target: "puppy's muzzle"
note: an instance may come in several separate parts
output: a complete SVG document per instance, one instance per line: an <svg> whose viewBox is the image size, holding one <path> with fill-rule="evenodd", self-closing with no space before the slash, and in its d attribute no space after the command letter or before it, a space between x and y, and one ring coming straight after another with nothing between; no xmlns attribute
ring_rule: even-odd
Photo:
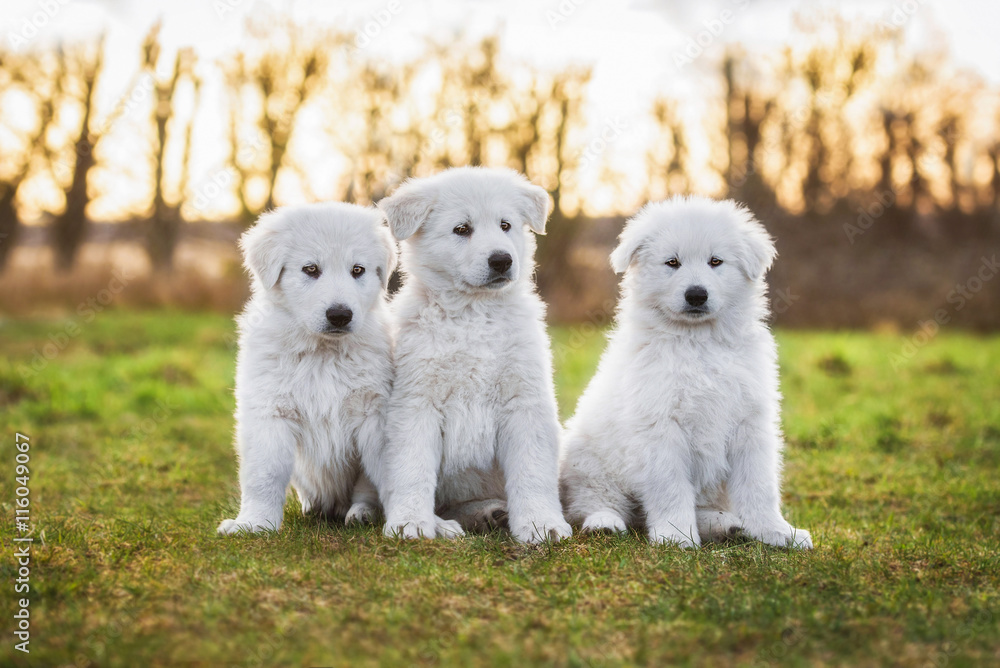
<svg viewBox="0 0 1000 668"><path fill-rule="evenodd" d="M488 259L488 264L490 268L490 285L502 285L510 280L509 272L513 263L513 258L509 253L497 251L491 254Z"/></svg>
<svg viewBox="0 0 1000 668"><path fill-rule="evenodd" d="M687 289L684 294L686 305L684 310L686 313L699 314L707 313L708 311L706 304L708 300L708 292L703 286L692 286Z"/></svg>
<svg viewBox="0 0 1000 668"><path fill-rule="evenodd" d="M332 332L347 332L353 317L353 313L351 309L343 305L335 305L327 309L326 314L326 318L329 324L327 331Z"/></svg>

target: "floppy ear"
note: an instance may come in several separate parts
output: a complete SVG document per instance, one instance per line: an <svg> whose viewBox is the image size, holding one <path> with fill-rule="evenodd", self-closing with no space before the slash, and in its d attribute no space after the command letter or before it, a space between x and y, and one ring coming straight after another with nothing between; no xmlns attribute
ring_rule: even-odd
<svg viewBox="0 0 1000 668"><path fill-rule="evenodd" d="M419 182L411 180L406 182L392 195L379 201L377 206L386 216L390 232L399 241L405 240L414 234L429 216L435 202L433 196Z"/></svg>
<svg viewBox="0 0 1000 668"><path fill-rule="evenodd" d="M545 228L549 212L550 199L546 190L534 184L527 183L522 186L524 194L521 211L531 230L540 235L545 234Z"/></svg>
<svg viewBox="0 0 1000 668"><path fill-rule="evenodd" d="M743 226L743 235L737 247L737 263L743 273L752 281L758 281L769 270L777 254L773 240L761 223L760 223L747 212L748 219Z"/></svg>
<svg viewBox="0 0 1000 668"><path fill-rule="evenodd" d="M383 289L387 288L390 277L397 267L398 257L398 250L396 242L391 233L386 225L380 225L378 232L379 237L384 247L386 255L386 262L385 267L379 270L385 273L380 275Z"/></svg>
<svg viewBox="0 0 1000 668"><path fill-rule="evenodd" d="M276 224L281 220L279 211L272 211L262 215L256 224L241 236L239 244L243 254L245 266L258 281L267 289L273 288L279 279L283 266L283 259L280 253L279 235L280 231Z"/></svg>
<svg viewBox="0 0 1000 668"><path fill-rule="evenodd" d="M646 239L645 226L641 224L643 219L641 212L628 221L619 237L619 243L610 256L611 265L615 273L622 273L627 270Z"/></svg>

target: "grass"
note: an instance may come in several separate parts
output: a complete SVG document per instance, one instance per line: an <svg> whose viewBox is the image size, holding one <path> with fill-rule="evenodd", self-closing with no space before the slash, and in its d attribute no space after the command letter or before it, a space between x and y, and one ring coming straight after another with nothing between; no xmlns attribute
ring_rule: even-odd
<svg viewBox="0 0 1000 668"><path fill-rule="evenodd" d="M567 665L819 665L979 666L1000 661L1000 564L997 557L1000 509L1000 339L942 333L900 365L903 337L855 333L779 333L788 453L783 500L790 521L812 531L818 548L808 554L750 544L713 545L696 551L649 547L641 537L578 536L556 545L527 548L502 535L471 537L454 542L401 542L384 538L376 528L345 529L302 517L291 501L280 534L217 539L214 526L238 507L231 415L234 356L231 321L219 315L108 310L92 319L8 321L0 324L0 408L4 422L2 520L5 610L13 611L13 432L31 435L31 507L36 525L31 577L31 655L14 651L12 636L5 632L0 664L100 666L170 665ZM567 416L594 369L603 342L600 332L584 327L553 330L561 409ZM20 370L34 362L39 371L25 378Z"/></svg>

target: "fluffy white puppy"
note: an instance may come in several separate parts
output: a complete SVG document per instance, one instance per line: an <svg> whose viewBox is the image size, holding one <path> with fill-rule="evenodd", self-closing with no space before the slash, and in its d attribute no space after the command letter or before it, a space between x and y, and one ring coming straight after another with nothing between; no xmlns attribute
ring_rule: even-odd
<svg viewBox="0 0 1000 668"><path fill-rule="evenodd" d="M548 336L543 322L544 308L532 285L534 233L543 233L549 206L548 194L516 172L501 169L457 168L423 179L409 181L377 205L386 214L392 234L402 242L402 265L406 273L404 284L392 305L398 329L395 353L396 377L387 417L387 443L377 482L386 515L386 534L410 537L442 535L434 511L470 530L506 523L518 541L533 542L570 536L571 528L563 518L558 495L558 424Z"/></svg>
<svg viewBox="0 0 1000 668"><path fill-rule="evenodd" d="M561 494L568 520L588 531L623 531L629 526L645 526L650 541L690 546L740 532L771 545L812 548L810 533L793 528L781 515L779 481L781 463L780 402L775 342L764 320L767 314L765 274L776 254L771 238L750 212L733 202L691 197L650 204L628 222L610 259L616 272L625 272L616 325L597 372L579 402L575 416L568 422L560 469Z"/></svg>
<svg viewBox="0 0 1000 668"><path fill-rule="evenodd" d="M224 520L217 529L222 534L279 529L288 485L291 481L304 511L352 522L372 520L379 506L376 491L360 467L360 460L382 449L385 407L392 386L391 339L385 293L387 281L396 264L396 246L378 210L342 203L324 203L284 208L266 214L240 239L246 265L253 277L253 295L238 318L239 344L236 384L236 445L240 461L241 506L237 518Z"/></svg>

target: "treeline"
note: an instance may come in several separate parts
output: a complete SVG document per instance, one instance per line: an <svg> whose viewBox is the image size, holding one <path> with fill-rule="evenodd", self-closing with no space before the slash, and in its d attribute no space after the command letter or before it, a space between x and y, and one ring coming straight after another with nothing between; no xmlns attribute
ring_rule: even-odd
<svg viewBox="0 0 1000 668"><path fill-rule="evenodd" d="M568 250L587 195L577 180L594 139L586 108L591 72L587 67L546 68L502 57L500 39L432 44L406 63L386 63L358 45L353 34L302 26L273 16L248 26L248 38L240 52L214 63L199 63L191 50L165 54L156 25L145 39L129 86L111 111L98 110L97 95L108 57L103 40L34 53L0 52L0 151L0 267L8 261L24 217L45 219L58 269L72 268L86 234L94 200L126 184L136 193L130 217L139 223L151 266L168 271L187 222L217 219L247 225L263 210L288 202L330 197L363 203L376 201L405 178L464 164L505 165L522 171L549 190L555 205L549 235L541 243L540 283L561 280L570 261ZM878 220L904 233L917 225L949 225L956 217L995 227L1000 193L1000 107L996 93L973 76L952 73L943 55L903 57L898 33L836 22L835 37L811 40L808 48L749 58L730 49L718 65L719 96L695 121L684 109L690 100L656 98L641 124L629 130L648 134L644 182L626 199L622 213L639 200L692 191L740 198L757 210L804 218L840 216L848 240ZM202 145L224 144L227 155L212 173L192 179L192 157ZM205 100L204 72L211 71L222 89L221 100ZM206 103L218 127L200 128ZM317 189L316 173L338 175Z"/></svg>

